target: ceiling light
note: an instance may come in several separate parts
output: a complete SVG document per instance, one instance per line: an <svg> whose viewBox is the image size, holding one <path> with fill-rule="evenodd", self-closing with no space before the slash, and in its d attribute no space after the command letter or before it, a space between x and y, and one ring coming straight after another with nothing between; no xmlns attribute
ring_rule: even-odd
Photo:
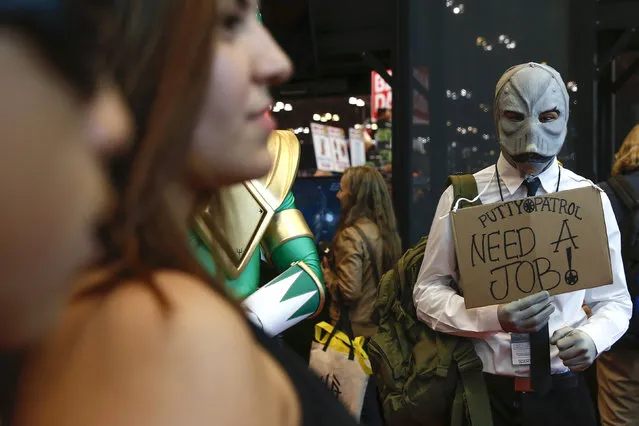
<svg viewBox="0 0 639 426"><path fill-rule="evenodd" d="M349 100L349 104L354 105L356 105L357 101L357 98L353 97L350 97Z"/></svg>
<svg viewBox="0 0 639 426"><path fill-rule="evenodd" d="M284 103L280 101L278 101L275 106L276 109L280 109L284 108Z"/></svg>
<svg viewBox="0 0 639 426"><path fill-rule="evenodd" d="M291 111L293 110L292 105L287 103L286 105L285 103L284 110L287 111Z"/></svg>
<svg viewBox="0 0 639 426"><path fill-rule="evenodd" d="M365 105L365 101L361 99L358 99L356 105L359 107L364 107Z"/></svg>
<svg viewBox="0 0 639 426"><path fill-rule="evenodd" d="M333 114L332 120L338 122L336 121L340 121L340 116L336 114L334 116Z"/></svg>
<svg viewBox="0 0 639 426"><path fill-rule="evenodd" d="M313 120L318 121L322 118L321 117L319 114L314 114L313 116Z"/></svg>

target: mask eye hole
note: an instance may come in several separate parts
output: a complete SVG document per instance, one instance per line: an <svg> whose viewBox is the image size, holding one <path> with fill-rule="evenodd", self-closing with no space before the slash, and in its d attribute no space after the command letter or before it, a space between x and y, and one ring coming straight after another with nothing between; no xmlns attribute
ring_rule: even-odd
<svg viewBox="0 0 639 426"><path fill-rule="evenodd" d="M546 123L554 121L558 119L560 114L558 110L554 109L553 110L542 112L539 116L539 121L542 123Z"/></svg>
<svg viewBox="0 0 639 426"><path fill-rule="evenodd" d="M524 114L522 113L517 112L513 111L504 111L503 116L507 119L511 121L520 122L524 120Z"/></svg>

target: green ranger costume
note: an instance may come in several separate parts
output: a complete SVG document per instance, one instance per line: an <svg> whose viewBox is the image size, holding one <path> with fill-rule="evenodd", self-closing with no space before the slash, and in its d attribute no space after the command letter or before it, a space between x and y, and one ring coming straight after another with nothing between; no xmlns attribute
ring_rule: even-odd
<svg viewBox="0 0 639 426"><path fill-rule="evenodd" d="M269 175L262 179L246 182L223 189L219 200L211 201L200 209L195 216L191 242L200 262L211 274L215 274L218 264L226 277L228 292L242 302L249 318L271 336L279 334L306 318L314 316L320 312L326 299L319 257L313 240L313 236L300 211L296 209L291 188L297 174L300 154L300 145L295 135L289 131L275 131L270 136L268 144L274 163ZM262 257L273 264L281 275L261 286L260 273L260 261ZM219 212L219 203L224 208ZM217 263L213 260L214 251Z"/></svg>

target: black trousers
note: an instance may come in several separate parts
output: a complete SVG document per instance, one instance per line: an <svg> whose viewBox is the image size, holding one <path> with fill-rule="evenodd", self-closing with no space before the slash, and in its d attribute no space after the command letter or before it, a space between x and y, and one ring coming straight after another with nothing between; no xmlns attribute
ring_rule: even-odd
<svg viewBox="0 0 639 426"><path fill-rule="evenodd" d="M505 376L485 375L492 410L494 426L597 426L594 406L588 388L582 375L577 373L571 373L571 377L566 377L566 380L553 380L553 387L547 394L541 395L534 392L526 393L515 391L513 379Z"/></svg>
<svg viewBox="0 0 639 426"><path fill-rule="evenodd" d="M360 423L361 425L370 426L382 426L384 425L382 412L379 399L376 381L374 376L370 376L365 395L361 414Z"/></svg>
<svg viewBox="0 0 639 426"><path fill-rule="evenodd" d="M380 402L376 378L373 374L369 379L365 394L360 420L360 425L365 426L384 426L383 410ZM364 350L367 352L370 338L366 338L364 344Z"/></svg>

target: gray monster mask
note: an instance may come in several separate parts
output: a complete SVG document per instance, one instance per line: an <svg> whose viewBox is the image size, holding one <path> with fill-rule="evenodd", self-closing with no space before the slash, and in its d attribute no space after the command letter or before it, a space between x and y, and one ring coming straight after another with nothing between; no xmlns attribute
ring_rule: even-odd
<svg viewBox="0 0 639 426"><path fill-rule="evenodd" d="M528 63L515 66L506 71L497 84L494 105L495 118L500 145L507 156L516 163L525 163L538 166L534 168L543 169L560 151L566 138L569 113L569 96L561 76L556 70L549 66L535 63ZM551 121L542 120L542 114L554 110L559 117Z"/></svg>

